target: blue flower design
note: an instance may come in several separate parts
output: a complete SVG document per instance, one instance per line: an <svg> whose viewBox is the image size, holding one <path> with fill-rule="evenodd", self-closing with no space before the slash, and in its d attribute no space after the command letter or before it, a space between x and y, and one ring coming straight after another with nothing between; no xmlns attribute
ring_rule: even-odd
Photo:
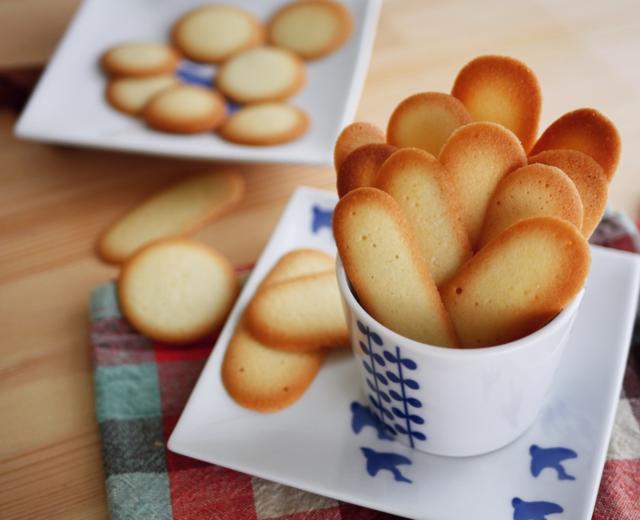
<svg viewBox="0 0 640 520"><path fill-rule="evenodd" d="M418 399L409 395L409 390L417 390L421 387L416 380L406 376L408 373L417 369L417 364L412 360L401 355L400 349L397 345L394 351L385 350L381 337L357 320L357 328L367 341L359 341L360 348L367 357L362 359L363 365L369 376L365 379L369 389L368 398L372 406L372 411L384 426L385 430L393 435L406 435L412 448L415 440L426 441L427 435L415 428L425 423L424 417L415 412L422 408L422 402Z"/></svg>

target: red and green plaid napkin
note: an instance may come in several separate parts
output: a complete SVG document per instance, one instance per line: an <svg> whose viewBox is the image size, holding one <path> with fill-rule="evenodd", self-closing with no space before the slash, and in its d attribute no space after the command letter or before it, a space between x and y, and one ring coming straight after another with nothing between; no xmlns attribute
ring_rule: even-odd
<svg viewBox="0 0 640 520"><path fill-rule="evenodd" d="M395 518L389 515L315 495L173 453L167 450L166 443L207 358L215 338L210 338L187 348L161 344L148 339L132 329L122 316L118 305L115 284L109 283L94 290L91 298L92 342L95 364L96 413L101 433L109 511L113 519L148 519L319 520ZM598 520L640 520L640 326L637 322L612 438L593 519ZM608 213L594 236L595 242L612 247L640 252L640 240L637 228L622 214Z"/></svg>

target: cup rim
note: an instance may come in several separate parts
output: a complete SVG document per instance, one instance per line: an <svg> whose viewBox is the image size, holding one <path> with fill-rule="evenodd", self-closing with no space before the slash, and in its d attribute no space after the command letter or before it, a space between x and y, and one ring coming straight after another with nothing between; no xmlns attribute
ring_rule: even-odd
<svg viewBox="0 0 640 520"><path fill-rule="evenodd" d="M471 348L454 348L427 344L405 337L383 325L369 314L358 302L353 293L339 255L336 255L336 271L338 284L340 292L348 307L354 311L358 317L363 316L374 323L395 343L419 355L428 354L444 358L455 359L473 359L479 357L488 357L497 356L518 351L529 347L551 335L570 321L574 315L583 297L586 288L582 288L569 304L548 323L543 327L524 337L509 342L494 346Z"/></svg>

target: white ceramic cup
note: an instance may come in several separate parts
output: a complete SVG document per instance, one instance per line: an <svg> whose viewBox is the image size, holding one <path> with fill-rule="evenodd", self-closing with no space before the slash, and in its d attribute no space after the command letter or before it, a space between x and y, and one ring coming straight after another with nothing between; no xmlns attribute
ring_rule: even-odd
<svg viewBox="0 0 640 520"><path fill-rule="evenodd" d="M386 429L397 441L427 453L449 456L469 456L487 453L505 446L519 437L535 420L548 395L583 294L584 288L567 307L543 328L521 339L499 346L471 349L452 349L420 343L397 334L379 323L365 311L354 296L342 265L338 258L337 275L348 323L351 345L357 361L363 390L370 410L384 423Z"/></svg>

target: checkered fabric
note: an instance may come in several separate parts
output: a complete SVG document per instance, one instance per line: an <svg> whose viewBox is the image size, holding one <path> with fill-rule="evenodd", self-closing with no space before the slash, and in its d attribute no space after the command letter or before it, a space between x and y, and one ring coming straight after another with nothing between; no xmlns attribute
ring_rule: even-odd
<svg viewBox="0 0 640 520"><path fill-rule="evenodd" d="M290 520L387 519L393 516L318 496L173 453L166 449L167 440L210 352L214 337L185 348L177 348L149 340L137 332L123 319L118 306L115 283L109 283L94 290L91 300L92 341L95 364L96 411L101 433L109 510L113 519L176 519ZM636 327L608 455L592 520L640 520L640 319ZM598 243L640 252L637 230L623 215L608 213L595 236Z"/></svg>

